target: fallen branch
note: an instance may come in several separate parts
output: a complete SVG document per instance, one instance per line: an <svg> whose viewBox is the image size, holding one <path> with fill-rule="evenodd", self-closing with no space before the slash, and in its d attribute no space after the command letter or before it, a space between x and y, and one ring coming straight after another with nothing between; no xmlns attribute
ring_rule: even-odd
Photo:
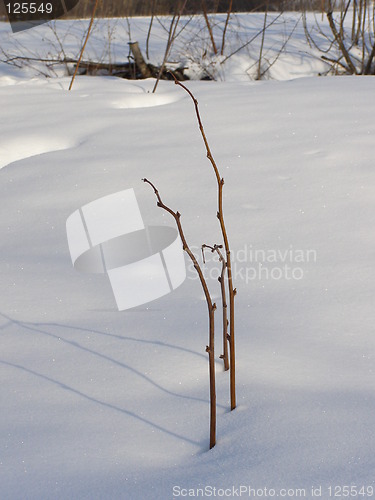
<svg viewBox="0 0 375 500"><path fill-rule="evenodd" d="M345 70L347 72L348 72L348 68L341 62L339 61L341 60L330 58L329 57L322 55L321 58L322 60L328 62L328 63L332 63L333 67L335 65L339 66ZM341 57L343 57L342 55Z"/></svg>
<svg viewBox="0 0 375 500"><path fill-rule="evenodd" d="M152 77L152 73L149 67L146 63L142 55L138 42L128 42L132 54L134 58L135 63L140 71L142 75L143 78L150 78Z"/></svg>

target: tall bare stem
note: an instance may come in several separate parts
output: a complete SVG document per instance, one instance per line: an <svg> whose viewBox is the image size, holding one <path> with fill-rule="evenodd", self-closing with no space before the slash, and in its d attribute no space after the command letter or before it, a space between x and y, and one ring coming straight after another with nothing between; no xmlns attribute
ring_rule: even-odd
<svg viewBox="0 0 375 500"><path fill-rule="evenodd" d="M81 50L79 58L77 62L75 70L70 83L69 90L70 91L71 90L77 73L79 68L80 63L82 59L84 51L90 35L95 16L96 11L100 0L96 0L95 3L92 14L85 40Z"/></svg>
<svg viewBox="0 0 375 500"><path fill-rule="evenodd" d="M227 14L223 31L221 49L221 55L225 54L224 53L225 42L227 29L232 11L232 8L233 0L229 0L229 4Z"/></svg>
<svg viewBox="0 0 375 500"><path fill-rule="evenodd" d="M172 73L175 83L183 88L189 95L193 101L195 107L196 115L201 135L205 145L207 157L213 168L217 182L218 194L218 204L217 217L219 221L223 238L226 257L226 265L229 295L229 334L230 356L230 388L231 410L236 409L235 367L235 344L234 321L234 298L237 292L233 285L231 262L231 254L228 237L225 224L223 210L223 192L224 180L220 175L217 165L214 159L209 146L201 119L198 106L198 101L187 87L176 79Z"/></svg>
<svg viewBox="0 0 375 500"><path fill-rule="evenodd" d="M157 199L157 206L169 213L175 220L183 246L183 250L187 253L193 264L199 277L204 293L208 307L209 323L209 343L206 347L206 352L208 353L209 361L210 398L210 449L214 447L216 443L216 397L215 374L214 334L214 313L216 308L216 304L212 302L208 287L201 268L193 253L188 246L181 223L181 214L172 210L171 208L164 204L157 189L152 182L145 178L142 180L153 188L153 189Z"/></svg>

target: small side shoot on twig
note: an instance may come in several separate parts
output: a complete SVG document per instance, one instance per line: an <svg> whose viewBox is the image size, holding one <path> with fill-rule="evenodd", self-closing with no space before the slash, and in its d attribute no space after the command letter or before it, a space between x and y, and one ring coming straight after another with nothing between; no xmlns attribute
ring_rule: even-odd
<svg viewBox="0 0 375 500"><path fill-rule="evenodd" d="M222 305L222 322L223 344L223 352L220 356L221 359L223 359L224 367L225 372L229 369L228 348L228 327L229 323L227 317L227 304L226 297L225 278L226 262L224 257L221 251L223 245L217 245L211 246L203 243L202 247L202 251L203 263L205 263L205 257L204 250L205 248L210 249L212 253L216 252L222 265L220 275L218 276L218 280L220 284L221 291Z"/></svg>

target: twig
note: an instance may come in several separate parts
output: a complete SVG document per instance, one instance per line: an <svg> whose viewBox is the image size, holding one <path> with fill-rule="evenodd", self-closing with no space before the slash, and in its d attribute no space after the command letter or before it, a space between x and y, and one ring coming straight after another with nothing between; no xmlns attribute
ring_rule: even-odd
<svg viewBox="0 0 375 500"><path fill-rule="evenodd" d="M222 264L222 267L220 275L218 279L221 288L222 306L222 320L223 342L223 353L220 357L224 363L224 369L226 372L229 368L228 349L228 325L229 323L227 317L227 306L225 284L225 274L226 264L225 259L221 251L222 245L216 245L212 246L203 244L202 249L203 262L205 263L204 253L204 249L206 248L210 249L212 253L215 252L219 255L219 260Z"/></svg>
<svg viewBox="0 0 375 500"><path fill-rule="evenodd" d="M150 39L153 22L155 15L155 10L156 0L153 0L151 10L151 18L148 30L146 41L146 56L149 61L149 41Z"/></svg>
<svg viewBox="0 0 375 500"><path fill-rule="evenodd" d="M212 302L208 287L201 268L197 260L187 243L180 220L181 214L172 210L171 208L164 204L157 189L154 184L144 177L143 181L151 186L157 199L157 206L168 212L175 220L183 246L183 250L187 253L193 264L199 277L204 293L208 307L209 321L209 343L206 349L209 359L210 396L210 449L214 447L216 443L216 398L215 375L214 337L214 313L216 308L216 304Z"/></svg>
<svg viewBox="0 0 375 500"><path fill-rule="evenodd" d="M187 0L184 0L182 5L177 14L175 13L172 19L170 26L168 35L168 39L164 55L155 84L151 93L155 93L160 80L162 74L165 68L165 65L170 52L174 41L176 37L177 28L182 14L186 6Z"/></svg>
<svg viewBox="0 0 375 500"><path fill-rule="evenodd" d="M220 64L224 64L229 58L236 54L244 48L248 46L250 44L267 29L272 25L281 17L283 13L280 13L264 28L256 34L249 40L223 59Z"/></svg>
<svg viewBox="0 0 375 500"><path fill-rule="evenodd" d="M337 42L346 62L351 73L355 75L357 74L356 68L355 67L345 46L341 36L340 35L337 31L333 18L333 14L331 10L330 12L327 12L327 16L332 33L334 36Z"/></svg>
<svg viewBox="0 0 375 500"><path fill-rule="evenodd" d="M374 44L372 48L372 50L369 56L366 67L364 73L366 75L370 74L371 70L371 66L374 58L375 56L375 41Z"/></svg>
<svg viewBox="0 0 375 500"><path fill-rule="evenodd" d="M266 9L264 15L264 19L262 36L261 41L260 51L258 63L257 78L255 79L260 80L261 78L261 67L262 63L263 51L265 37L267 20L269 5L269 4L268 0L267 0L266 5Z"/></svg>
<svg viewBox="0 0 375 500"><path fill-rule="evenodd" d="M219 171L210 149L201 119L198 106L198 101L187 87L177 80L175 76L171 73L174 79L176 85L181 86L189 95L193 101L195 107L196 115L201 135L205 145L207 157L213 168L217 182L218 194L218 204L217 217L219 221L223 238L226 256L226 265L229 294L229 334L230 356L230 386L231 410L236 408L235 370L235 348L234 325L234 298L237 292L233 285L231 263L231 254L228 237L225 224L223 210L223 192L224 180L220 175Z"/></svg>
<svg viewBox="0 0 375 500"><path fill-rule="evenodd" d="M294 33L298 25L301 18L301 16L296 22L292 30L289 35L285 40L278 53L274 59L270 64L268 61L268 65L266 69L260 74L259 79L262 79L263 77L272 67L278 60Z"/></svg>
<svg viewBox="0 0 375 500"><path fill-rule="evenodd" d="M203 14L206 24L209 34L213 50L214 54L217 55L217 49L213 34L212 28L210 22L208 18L207 11L207 6L205 0L201 0Z"/></svg>
<svg viewBox="0 0 375 500"><path fill-rule="evenodd" d="M329 63L332 63L333 65L337 65L341 67L347 72L348 72L348 68L338 59L338 60L324 56L323 54L321 57L321 58L324 62L325 61ZM337 75L337 70L335 70L336 72ZM343 57L342 55L341 57Z"/></svg>
<svg viewBox="0 0 375 500"><path fill-rule="evenodd" d="M63 60L66 70L67 75L69 75L70 74L68 65L67 60L68 59L65 51L64 46L58 34L58 31L56 27L56 22L55 20L52 24L51 22L50 28L52 31L56 39L60 49L60 54L64 55L63 56L62 60Z"/></svg>
<svg viewBox="0 0 375 500"><path fill-rule="evenodd" d="M229 0L229 5L225 23L223 31L222 41L221 48L221 56L222 54L223 56L225 43L226 33L229 21L231 15L232 9L233 0Z"/></svg>
<svg viewBox="0 0 375 500"><path fill-rule="evenodd" d="M69 90L69 92L72 88L76 75L78 71L81 60L91 31L95 16L96 11L100 0L96 0L95 3L89 25L84 43L82 47L80 55L76 65L76 67L70 83Z"/></svg>

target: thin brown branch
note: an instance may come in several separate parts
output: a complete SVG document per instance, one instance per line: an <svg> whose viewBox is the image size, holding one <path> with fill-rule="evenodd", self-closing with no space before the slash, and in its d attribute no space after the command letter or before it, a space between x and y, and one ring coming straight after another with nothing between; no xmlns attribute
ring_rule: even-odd
<svg viewBox="0 0 375 500"><path fill-rule="evenodd" d="M207 6L205 0L201 0L201 2L203 14L206 24L209 34L214 54L217 55L217 49L213 34L212 27L209 20L207 12Z"/></svg>
<svg viewBox="0 0 375 500"><path fill-rule="evenodd" d="M259 75L259 79L262 79L263 77L272 67L278 60L285 48L288 43L292 37L297 27L302 16L298 18L292 30L288 36L279 50L278 53L272 62L268 62L268 65L266 69Z"/></svg>
<svg viewBox="0 0 375 500"><path fill-rule="evenodd" d="M266 27L257 33L249 40L245 43L243 44L223 59L220 63L220 64L224 64L229 58L236 54L244 48L251 44L252 42L266 30L276 22L283 14L282 12L276 16L270 23L268 23Z"/></svg>
<svg viewBox="0 0 375 500"><path fill-rule="evenodd" d="M228 9L225 23L223 31L222 41L221 48L221 55L223 55L224 51L226 35L227 29L232 11L233 0L229 0L229 5Z"/></svg>
<svg viewBox="0 0 375 500"><path fill-rule="evenodd" d="M347 64L349 69L352 74L356 75L357 73L356 69L352 61L343 41L342 38L338 32L335 23L333 19L333 15L332 11L328 12L327 11L327 16L332 33L336 40Z"/></svg>
<svg viewBox="0 0 375 500"><path fill-rule="evenodd" d="M90 35L95 16L96 11L100 0L96 0L95 3L91 17L85 40L81 50L79 58L77 62L76 67L69 86L69 91L71 90L77 73L79 68L80 63L83 56L84 51Z"/></svg>
<svg viewBox="0 0 375 500"><path fill-rule="evenodd" d="M202 248L203 261L205 262L204 255L204 249L206 248L210 249L212 253L216 252L222 265L220 276L217 278L220 284L222 301L222 323L223 345L223 354L219 356L223 360L224 366L224 371L227 371L229 369L228 348L228 325L229 323L227 317L227 306L225 284L225 278L226 262L224 257L221 251L222 245L217 245L211 246L203 243Z"/></svg>
<svg viewBox="0 0 375 500"><path fill-rule="evenodd" d="M184 1L178 12L174 14L172 20L170 24L168 35L168 39L163 59L162 63L159 70L155 84L151 93L155 93L166 64L168 58L173 44L177 36L177 31L178 25L180 21L181 16L186 6L187 0Z"/></svg>
<svg viewBox="0 0 375 500"><path fill-rule="evenodd" d="M187 243L181 223L181 214L172 210L171 208L164 204L158 190L152 182L145 178L144 177L143 181L151 186L157 199L157 206L169 213L174 218L183 246L183 250L187 253L193 264L199 277L205 296L208 309L209 321L209 343L206 347L206 352L208 353L209 361L210 396L210 449L214 447L216 443L216 395L215 372L214 336L214 313L216 308L216 304L212 302L208 287L202 270L195 256L189 247Z"/></svg>
<svg viewBox="0 0 375 500"><path fill-rule="evenodd" d="M336 65L341 67L342 68L347 72L348 72L348 68L343 63L338 60L324 56L323 54L321 57L321 59L330 63L334 66ZM343 57L342 55L341 57ZM337 71L336 69L335 71Z"/></svg>
<svg viewBox="0 0 375 500"><path fill-rule="evenodd" d="M364 73L365 75L369 75L371 71L372 62L373 62L375 55L375 42L374 42L371 53L370 54L365 68Z"/></svg>
<svg viewBox="0 0 375 500"><path fill-rule="evenodd" d="M151 10L151 17L148 30L146 41L146 56L148 60L149 58L149 41L150 39L153 22L155 16L155 12L156 0L153 0Z"/></svg>
<svg viewBox="0 0 375 500"><path fill-rule="evenodd" d="M218 196L218 204L217 217L219 221L225 248L227 277L228 281L229 297L229 334L230 356L230 384L231 410L235 409L236 405L235 372L235 348L234 325L234 299L236 292L233 286L231 263L231 254L227 232L223 212L223 192L224 180L220 175L218 168L210 149L201 119L198 106L198 101L187 87L177 80L175 76L171 73L174 79L176 85L181 86L189 95L193 101L195 107L196 115L201 135L205 145L207 156L213 168L217 182Z"/></svg>
<svg viewBox="0 0 375 500"><path fill-rule="evenodd" d="M257 80L260 80L262 71L261 72L264 43L265 37L267 20L269 4L268 0L267 0L265 13L264 14L263 32L262 34L260 50L258 64L257 76Z"/></svg>

